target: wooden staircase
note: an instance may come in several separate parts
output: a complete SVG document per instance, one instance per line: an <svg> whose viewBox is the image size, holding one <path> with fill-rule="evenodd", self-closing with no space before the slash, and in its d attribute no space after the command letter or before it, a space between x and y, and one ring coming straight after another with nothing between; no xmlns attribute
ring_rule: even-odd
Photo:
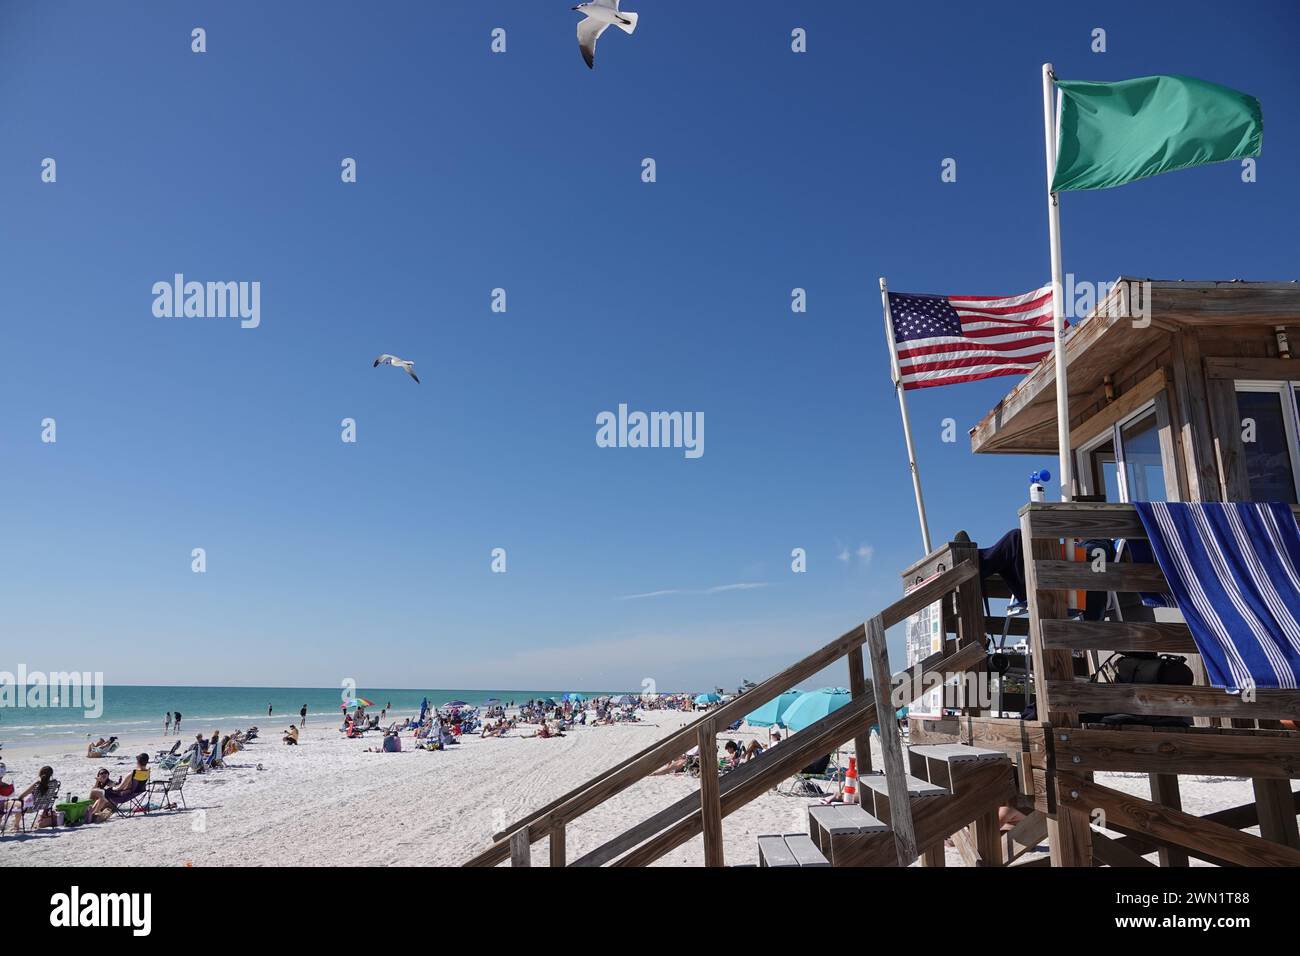
<svg viewBox="0 0 1300 956"><path fill-rule="evenodd" d="M891 779L901 784L903 769L893 714L897 706L910 702L931 677L945 679L985 665L982 612L966 616L963 633L926 659L896 674L889 670L884 631L937 601L954 601L961 607L978 608L978 563L964 559L921 584L868 621L742 695L708 713L495 834L491 845L467 862L467 866L494 866L509 860L512 866L531 866L532 844L548 839L550 866L645 866L702 833L705 865L723 866L722 819L814 761L852 742L861 772L871 771L869 733L873 724L881 727ZM702 773L699 793L686 796L572 860L566 846L566 830L585 814L697 745L702 754L716 754L718 732L757 707L840 661L847 662L851 702L724 776ZM915 840L906 813L893 815L888 826L864 807L856 831L810 827L810 833L769 837L771 862L779 856L783 865L815 865L817 854L837 865L857 865L853 859L890 858L881 847L896 845L893 861L915 858ZM964 791L952 793L955 818L973 810L973 800ZM888 795L879 798L881 811L888 816ZM926 814L925 839L935 831ZM870 653L870 681L865 665ZM822 839L830 858L820 851Z"/></svg>
<svg viewBox="0 0 1300 956"><path fill-rule="evenodd" d="M981 821L995 834L997 809L1014 801L1016 790L1011 762L1005 753L961 744L916 745L907 752L913 773L904 776L908 806L919 849L943 852L943 841L966 827ZM794 834L759 838L761 866L896 866L899 862L893 828L888 781L883 773L873 773L861 778L861 805L810 806L808 838L820 853L823 863L809 856L797 842L800 852L789 852ZM993 865L996 841L991 841L981 865Z"/></svg>

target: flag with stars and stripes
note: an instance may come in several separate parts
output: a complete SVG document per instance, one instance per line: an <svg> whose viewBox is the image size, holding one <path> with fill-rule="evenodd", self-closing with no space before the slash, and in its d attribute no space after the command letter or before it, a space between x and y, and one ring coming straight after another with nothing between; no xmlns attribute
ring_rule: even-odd
<svg viewBox="0 0 1300 956"><path fill-rule="evenodd" d="M889 292L888 298L901 379L904 389L917 389L1029 372L1053 347L1053 311L1051 285L1022 295L1009 297L950 296Z"/></svg>

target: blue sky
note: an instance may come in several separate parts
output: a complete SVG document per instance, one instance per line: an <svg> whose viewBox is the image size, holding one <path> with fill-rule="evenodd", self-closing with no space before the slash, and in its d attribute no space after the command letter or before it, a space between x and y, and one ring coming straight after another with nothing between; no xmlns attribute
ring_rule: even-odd
<svg viewBox="0 0 1300 956"><path fill-rule="evenodd" d="M1062 200L1065 268L1080 278L1296 278L1300 139L1295 4L809 4L756 0L707 25L688 3L624 0L641 15L635 36L608 31L591 72L580 61L569 2L30 3L1 0L0 14L0 637L5 667L103 670L109 683L332 685L347 675L368 686L704 687L764 676L850 628L899 594L898 570L921 551L879 313L878 275L897 290L989 295L1023 293L1048 279L1039 64L1052 59L1061 77L1110 80L1163 72L1194 75L1251 92L1263 101L1266 131L1256 184L1228 163ZM971 456L965 433L1015 381L1008 379L910 393L934 537L963 528L989 542L1011 525L1037 459ZM704 412L707 451L597 448L594 416L618 407ZM151 286L179 272L194 280L261 282L261 323L153 316ZM422 384L370 361L385 350L415 360ZM342 158L358 160L358 183L340 182ZM1092 28L1107 29L1107 53L1089 52ZM790 52L792 28L807 29L808 53ZM943 418L958 420L960 441L940 442ZM807 289L808 313L790 312L793 287ZM191 573L192 548L207 549L208 573ZM190 52L194 26L207 29L208 53ZM492 28L506 29L507 53L489 52ZM57 419L58 443L40 442L43 418ZM357 444L339 440L343 417L357 420ZM494 287L507 289L507 313L489 311ZM56 158L58 182L40 182L43 158ZM794 547L807 549L807 573L790 572ZM507 574L490 572L495 547L507 549ZM656 159L657 183L641 182L642 158ZM957 159L957 182L940 182L940 163Z"/></svg>

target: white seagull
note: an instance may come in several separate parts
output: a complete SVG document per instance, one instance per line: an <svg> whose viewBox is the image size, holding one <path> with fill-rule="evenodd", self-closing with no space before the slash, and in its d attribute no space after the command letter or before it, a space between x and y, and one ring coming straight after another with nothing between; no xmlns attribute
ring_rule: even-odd
<svg viewBox="0 0 1300 956"><path fill-rule="evenodd" d="M418 385L419 380L414 371L414 362L409 360L405 360L391 354L384 353L374 360L373 367L377 367L381 365L390 365L401 368L407 372L415 381Z"/></svg>
<svg viewBox="0 0 1300 956"><path fill-rule="evenodd" d="M619 0L593 0L576 5L571 9L584 13L586 18L577 24L577 37L581 53L588 67L594 69L594 57L596 42L608 25L613 24L630 35L634 32L638 19L638 14L631 12L619 12Z"/></svg>

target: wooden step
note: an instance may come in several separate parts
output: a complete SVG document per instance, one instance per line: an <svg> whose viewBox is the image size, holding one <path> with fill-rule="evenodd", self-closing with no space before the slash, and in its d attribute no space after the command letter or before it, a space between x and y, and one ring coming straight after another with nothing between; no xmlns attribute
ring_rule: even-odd
<svg viewBox="0 0 1300 956"><path fill-rule="evenodd" d="M964 791L963 781L968 780L976 770L981 770L989 764L1001 763L1010 766L1009 757L1004 752L957 743L918 745L910 747L908 754L911 771L919 778L958 794Z"/></svg>
<svg viewBox="0 0 1300 956"><path fill-rule="evenodd" d="M888 826L856 804L814 805L809 806L809 831L811 839L833 866L889 865L896 860L893 834Z"/></svg>
<svg viewBox="0 0 1300 956"><path fill-rule="evenodd" d="M830 863L807 834L785 834L783 835L759 835L758 840L760 867L830 867Z"/></svg>
<svg viewBox="0 0 1300 956"><path fill-rule="evenodd" d="M874 816L888 825L890 820L888 788L885 775L882 773L863 775L859 781L860 791L864 809L870 806ZM913 805L913 816L916 816L918 803L923 804L942 803L953 796L949 790L912 775L907 775L906 783L909 799ZM870 797L871 803L867 802Z"/></svg>

